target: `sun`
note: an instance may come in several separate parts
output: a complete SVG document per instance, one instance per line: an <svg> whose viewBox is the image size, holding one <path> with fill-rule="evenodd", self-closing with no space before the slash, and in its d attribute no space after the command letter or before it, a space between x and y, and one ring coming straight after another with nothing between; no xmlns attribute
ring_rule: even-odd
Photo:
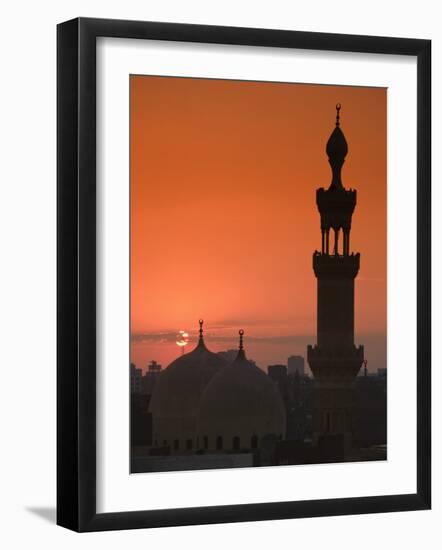
<svg viewBox="0 0 442 550"><path fill-rule="evenodd" d="M188 344L189 340L189 335L186 331L182 330L180 330L177 335L177 337L176 344L182 349L182 353L184 353L184 349L187 344Z"/></svg>

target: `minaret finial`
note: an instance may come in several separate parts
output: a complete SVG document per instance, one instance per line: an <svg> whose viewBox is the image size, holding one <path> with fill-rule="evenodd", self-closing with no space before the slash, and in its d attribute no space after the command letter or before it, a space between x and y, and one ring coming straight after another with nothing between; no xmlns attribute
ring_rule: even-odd
<svg viewBox="0 0 442 550"><path fill-rule="evenodd" d="M336 126L339 127L340 125L340 115L341 105L342 104L338 103L336 105Z"/></svg>

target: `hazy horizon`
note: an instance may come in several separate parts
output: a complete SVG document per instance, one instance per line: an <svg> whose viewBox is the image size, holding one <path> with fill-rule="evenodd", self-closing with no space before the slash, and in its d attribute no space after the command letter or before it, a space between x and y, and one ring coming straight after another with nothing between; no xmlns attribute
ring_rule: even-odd
<svg viewBox="0 0 442 550"><path fill-rule="evenodd" d="M245 349L248 358L254 360L261 369L265 370L269 364L287 364L287 358L291 355L302 355L305 360L305 370L309 371L306 346L316 344L316 334L290 334L270 337L254 335L252 331L250 334L245 334ZM155 360L165 368L175 359L181 356L182 350L176 343L178 331L169 330L156 333L143 333L133 334L131 339L133 348L132 361L137 367L146 372L149 361ZM355 339L355 345L364 345L365 357L368 361L367 368L369 372L376 372L378 368L386 368L386 334L367 333L361 334L359 339ZM205 333L205 345L213 352L227 351L238 347L238 338L235 334L235 330L230 331L230 335L222 333L217 333L216 329L208 329ZM197 330L189 331L189 342L185 349L185 353L192 351L197 344L198 338Z"/></svg>

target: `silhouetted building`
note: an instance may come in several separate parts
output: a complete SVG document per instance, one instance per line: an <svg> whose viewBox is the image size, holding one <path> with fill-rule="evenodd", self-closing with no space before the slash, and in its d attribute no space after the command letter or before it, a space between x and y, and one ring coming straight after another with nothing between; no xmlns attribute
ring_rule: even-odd
<svg viewBox="0 0 442 550"><path fill-rule="evenodd" d="M130 401L130 410L131 446L148 446L152 445L152 416L149 411L149 406L150 396L142 393L132 393Z"/></svg>
<svg viewBox="0 0 442 550"><path fill-rule="evenodd" d="M377 375L381 377L387 377L387 369L385 368L378 368L377 371Z"/></svg>
<svg viewBox="0 0 442 550"><path fill-rule="evenodd" d="M320 214L322 242L321 251L313 253L313 267L317 280L317 345L308 347L308 361L314 377L313 442L319 445L325 456L329 454L327 446L330 445L330 453L342 454L337 449L341 444L347 452L351 447L353 427L354 389L355 378L364 360L364 351L363 346L356 347L354 343L354 280L359 270L360 254L350 252L350 238L352 215L356 205L356 191L352 189L345 189L341 180L341 169L348 151L348 146L341 128L339 114L341 105L337 104L336 126L328 141L326 149L332 171L332 182L327 190L321 188L316 191L316 202ZM334 242L330 243L330 231L334 237Z"/></svg>
<svg viewBox="0 0 442 550"><path fill-rule="evenodd" d="M131 428L131 446L148 446L152 445L152 416L149 410L149 405L157 377L161 371L161 366L155 361L150 362L147 372L143 375L141 369L136 368L134 364L130 365L131 382L130 386L131 394L130 396L131 416L130 424Z"/></svg>
<svg viewBox="0 0 442 550"><path fill-rule="evenodd" d="M377 374L372 374L368 376L358 376L355 385L355 404L353 420L354 426L353 440L356 446L362 448L385 445L387 441L387 400L386 369L378 369Z"/></svg>
<svg viewBox="0 0 442 550"><path fill-rule="evenodd" d="M268 376L275 382L277 383L286 384L287 378L287 366L278 364L276 365L269 365L267 368L268 372Z"/></svg>
<svg viewBox="0 0 442 550"><path fill-rule="evenodd" d="M286 412L286 416L288 416L290 411L291 397L289 382L287 372L287 366L278 364L276 365L269 365L267 368L269 378L276 384L280 393L281 397L283 401Z"/></svg>
<svg viewBox="0 0 442 550"><path fill-rule="evenodd" d="M159 374L162 369L162 368L161 364L159 364L154 360L152 360L149 364L148 366L147 375L152 376Z"/></svg>
<svg viewBox="0 0 442 550"><path fill-rule="evenodd" d="M155 361L153 359L149 364L146 372L142 378L141 387L141 392L146 395L152 395L158 377L162 370L162 366Z"/></svg>
<svg viewBox="0 0 442 550"><path fill-rule="evenodd" d="M142 379L142 371L140 368L136 368L135 364L131 363L130 366L130 389L131 393L141 393Z"/></svg>
<svg viewBox="0 0 442 550"><path fill-rule="evenodd" d="M293 374L297 373L301 376L304 376L304 365L305 363L304 358L305 357L292 355L293 356L288 357L287 366L287 371L289 375L293 375Z"/></svg>
<svg viewBox="0 0 442 550"><path fill-rule="evenodd" d="M289 440L304 441L311 441L312 433L312 406L313 380L306 376L302 376L295 372L295 374L288 376L288 389L289 399L287 405L287 429L286 438Z"/></svg>

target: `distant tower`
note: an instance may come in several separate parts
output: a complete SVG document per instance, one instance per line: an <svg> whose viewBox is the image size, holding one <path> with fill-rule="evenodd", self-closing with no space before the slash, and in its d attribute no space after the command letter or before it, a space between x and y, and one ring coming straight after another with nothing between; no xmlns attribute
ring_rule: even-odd
<svg viewBox="0 0 442 550"><path fill-rule="evenodd" d="M304 376L304 357L300 356L296 356L292 355L292 356L288 357L287 363L288 369L288 373L289 375L293 375L297 372L301 377Z"/></svg>
<svg viewBox="0 0 442 550"><path fill-rule="evenodd" d="M364 346L355 347L354 342L354 280L359 271L360 253L350 253L350 236L352 215L356 205L356 190L345 189L341 180L341 169L348 151L347 143L340 126L340 104L337 104L336 126L327 143L326 150L332 171L332 180L328 189L321 188L316 191L316 200L321 219L322 248L320 252L316 251L313 255L313 267L317 280L317 346L308 346L307 353L308 361L314 377L313 444L322 443L329 435L342 436L343 449L347 450L351 447L352 431L352 413L354 397L354 380L364 360ZM331 249L330 236L331 229L333 242Z"/></svg>

